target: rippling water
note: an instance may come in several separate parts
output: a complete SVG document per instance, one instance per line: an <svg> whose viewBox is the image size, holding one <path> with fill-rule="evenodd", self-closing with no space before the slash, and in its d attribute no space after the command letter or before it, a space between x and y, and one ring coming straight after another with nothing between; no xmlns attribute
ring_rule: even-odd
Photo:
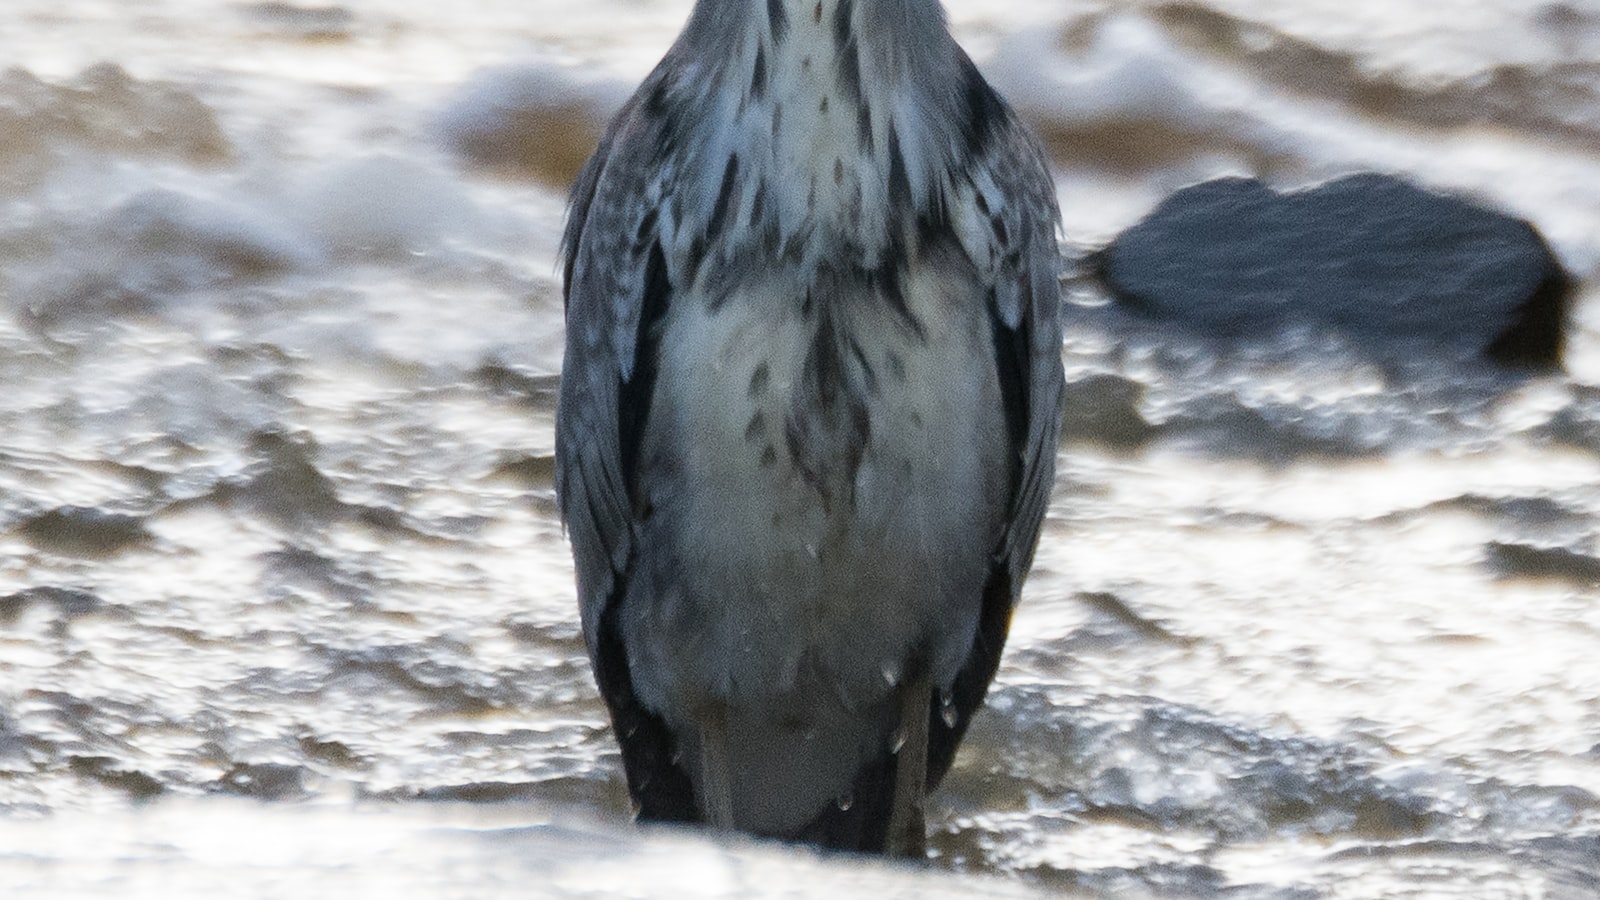
<svg viewBox="0 0 1600 900"><path fill-rule="evenodd" d="M627 795L578 635L569 561L553 505L551 424L562 334L556 255L565 186L604 120L677 32L684 0L250 3L11 0L0 28L0 279L0 881L12 896L204 893L267 897L329 884L357 894L779 893L798 887L857 894L1086 892L1208 897L1592 897L1600 886L1600 325L1600 3L1463 0L1412 9L1386 0L951 2L956 32L1050 145L1073 249L1099 246L1178 186L1221 174L1254 174L1285 188L1372 168L1473 197L1535 222L1580 282L1564 375L1508 375L1443 355L1384 360L1353 337L1299 330L1226 345L1123 316L1087 281L1068 280L1069 424L1052 511L995 691L933 807L931 872L867 866L786 849L627 829Z"/></svg>

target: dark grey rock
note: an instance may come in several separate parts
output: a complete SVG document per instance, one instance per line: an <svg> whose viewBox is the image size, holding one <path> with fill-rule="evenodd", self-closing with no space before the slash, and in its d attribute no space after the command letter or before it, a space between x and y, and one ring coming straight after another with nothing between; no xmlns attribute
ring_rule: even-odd
<svg viewBox="0 0 1600 900"><path fill-rule="evenodd" d="M1295 193L1279 193L1253 179L1222 179L1179 190L1098 256L1099 274L1116 300L1138 312L1223 337L1265 337L1286 326L1305 325L1338 329L1363 351L1383 358L1436 349L1462 357L1482 356L1505 365L1540 368L1559 366L1571 280L1531 224L1459 199L1428 192L1388 175L1358 174Z"/></svg>

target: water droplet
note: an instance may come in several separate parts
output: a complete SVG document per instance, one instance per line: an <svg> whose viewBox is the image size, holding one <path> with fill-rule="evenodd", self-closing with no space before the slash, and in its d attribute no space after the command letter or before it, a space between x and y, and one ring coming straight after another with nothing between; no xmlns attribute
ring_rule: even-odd
<svg viewBox="0 0 1600 900"><path fill-rule="evenodd" d="M959 711L956 706L952 692L943 689L940 694L941 717L946 727L955 728L959 720Z"/></svg>
<svg viewBox="0 0 1600 900"><path fill-rule="evenodd" d="M845 793L836 799L836 804L841 811L847 811L853 806L853 794L849 793Z"/></svg>
<svg viewBox="0 0 1600 900"><path fill-rule="evenodd" d="M906 730L903 726L898 728L891 734L889 748L891 754L898 754L907 742L907 734Z"/></svg>
<svg viewBox="0 0 1600 900"><path fill-rule="evenodd" d="M676 766L681 762L682 756L682 750L675 748L670 756L670 764Z"/></svg>
<svg viewBox="0 0 1600 900"><path fill-rule="evenodd" d="M881 663L880 671L887 685L891 687L896 687L900 682L902 675L902 670L901 666L898 662L891 660L886 660Z"/></svg>

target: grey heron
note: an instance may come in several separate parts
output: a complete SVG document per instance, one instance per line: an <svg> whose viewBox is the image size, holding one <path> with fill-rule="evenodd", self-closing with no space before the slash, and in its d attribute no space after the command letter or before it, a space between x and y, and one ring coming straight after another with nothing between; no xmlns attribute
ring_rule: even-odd
<svg viewBox="0 0 1600 900"><path fill-rule="evenodd" d="M557 494L574 554L584 636L641 820L693 822L840 849L921 855L924 794L941 780L994 674L1052 487L1062 384L1056 200L1041 148L952 38L938 0L698 0L682 34L614 119L573 187L564 243L567 339L557 421Z"/></svg>

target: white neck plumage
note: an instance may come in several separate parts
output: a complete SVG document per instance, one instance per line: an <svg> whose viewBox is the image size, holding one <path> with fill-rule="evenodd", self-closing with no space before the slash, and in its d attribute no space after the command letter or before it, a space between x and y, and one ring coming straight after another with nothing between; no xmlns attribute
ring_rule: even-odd
<svg viewBox="0 0 1600 900"><path fill-rule="evenodd" d="M873 269L906 223L943 202L943 176L960 147L959 135L938 132L956 117L946 114L958 101L962 56L946 30L941 8L932 0L702 0L681 40L703 69L714 144L696 148L698 169L705 175L697 198L704 213L770 236L802 257L855 256L854 264Z"/></svg>

